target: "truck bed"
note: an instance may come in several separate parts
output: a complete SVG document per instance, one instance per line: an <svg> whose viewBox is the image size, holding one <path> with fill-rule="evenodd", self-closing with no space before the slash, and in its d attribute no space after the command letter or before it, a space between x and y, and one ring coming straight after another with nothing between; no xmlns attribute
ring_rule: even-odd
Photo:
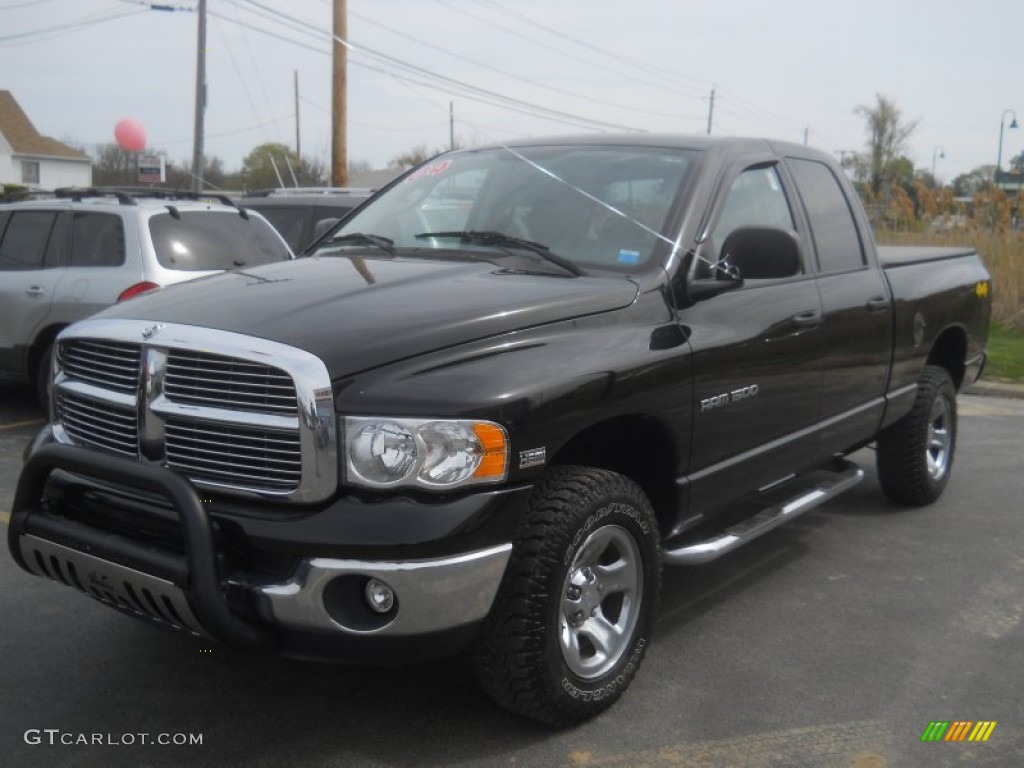
<svg viewBox="0 0 1024 768"><path fill-rule="evenodd" d="M882 267L888 269L928 262L934 262L974 255L976 250L968 246L948 247L920 246L878 246L877 250L879 261Z"/></svg>

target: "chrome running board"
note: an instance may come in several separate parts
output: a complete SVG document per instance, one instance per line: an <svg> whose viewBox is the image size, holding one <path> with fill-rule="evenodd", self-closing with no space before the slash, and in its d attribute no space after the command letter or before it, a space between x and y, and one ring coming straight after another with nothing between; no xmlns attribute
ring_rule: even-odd
<svg viewBox="0 0 1024 768"><path fill-rule="evenodd" d="M794 498L771 506L720 532L712 538L678 547L663 549L663 563L673 565L691 565L709 562L730 552L837 496L857 484L864 476L864 471L858 466L846 460L837 460L834 464L818 472L827 475L810 489L805 488Z"/></svg>

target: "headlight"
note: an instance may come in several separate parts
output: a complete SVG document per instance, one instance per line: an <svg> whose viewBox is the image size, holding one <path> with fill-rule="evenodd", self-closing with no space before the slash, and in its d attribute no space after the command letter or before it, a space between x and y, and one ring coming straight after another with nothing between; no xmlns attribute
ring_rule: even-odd
<svg viewBox="0 0 1024 768"><path fill-rule="evenodd" d="M346 480L351 484L377 488L401 486L416 486L434 489L446 489L469 484L502 482L507 476L508 441L504 428L490 421L454 420L401 419L362 417L346 417L344 421Z"/></svg>

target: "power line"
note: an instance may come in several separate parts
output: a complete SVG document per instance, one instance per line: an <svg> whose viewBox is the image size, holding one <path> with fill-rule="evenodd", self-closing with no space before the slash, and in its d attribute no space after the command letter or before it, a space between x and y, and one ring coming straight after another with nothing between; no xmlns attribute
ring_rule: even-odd
<svg viewBox="0 0 1024 768"><path fill-rule="evenodd" d="M639 128L581 116L531 103L437 73L380 52L330 35L329 39L335 39L353 54L360 54L378 62L386 67L397 68L401 71L422 77L426 77L436 82L426 82L404 75L412 82L447 92L454 90L465 97L535 116L598 130L614 130L634 132L643 132ZM253 0L246 0L247 3L299 26L307 27L322 37L324 33L319 29ZM381 70L378 66L377 70L397 77L393 71ZM363 63L362 66L372 70L376 68Z"/></svg>
<svg viewBox="0 0 1024 768"><path fill-rule="evenodd" d="M621 53L600 48L590 43L543 24L528 15L510 9L493 0L475 0L502 13L518 19L524 23L538 28L556 37L575 44L604 58L619 61L636 67L648 73L662 78L679 86L690 89L702 94L709 86L713 85L711 81L683 76L665 69Z"/></svg>
<svg viewBox="0 0 1024 768"><path fill-rule="evenodd" d="M411 35L406 34L368 17L349 11L350 15L367 23L385 30L395 35L459 60L472 64L478 68L490 71L528 85L533 88L538 88L603 106L618 109L628 109L631 113L644 114L676 120L681 119L701 119L695 116L674 114L625 105L620 102L610 102L563 89L543 82L531 82L527 83L519 76L467 57L445 48L430 43Z"/></svg>
<svg viewBox="0 0 1024 768"><path fill-rule="evenodd" d="M0 36L0 43L7 43L11 41L32 37L39 36L39 40L30 41L35 42L76 31L86 27L111 21L133 15L144 13L145 9L140 9L104 15L98 17L95 15L83 17L77 20L49 27L23 32Z"/></svg>

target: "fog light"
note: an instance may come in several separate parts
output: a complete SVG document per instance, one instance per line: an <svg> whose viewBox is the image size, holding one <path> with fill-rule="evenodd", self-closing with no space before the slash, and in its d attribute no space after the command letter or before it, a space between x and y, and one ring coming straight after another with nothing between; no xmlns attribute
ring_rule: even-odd
<svg viewBox="0 0 1024 768"><path fill-rule="evenodd" d="M367 583L365 589L365 594L368 605L374 611L381 614L388 613L393 608L395 601L395 596L393 590L385 583L372 577Z"/></svg>

